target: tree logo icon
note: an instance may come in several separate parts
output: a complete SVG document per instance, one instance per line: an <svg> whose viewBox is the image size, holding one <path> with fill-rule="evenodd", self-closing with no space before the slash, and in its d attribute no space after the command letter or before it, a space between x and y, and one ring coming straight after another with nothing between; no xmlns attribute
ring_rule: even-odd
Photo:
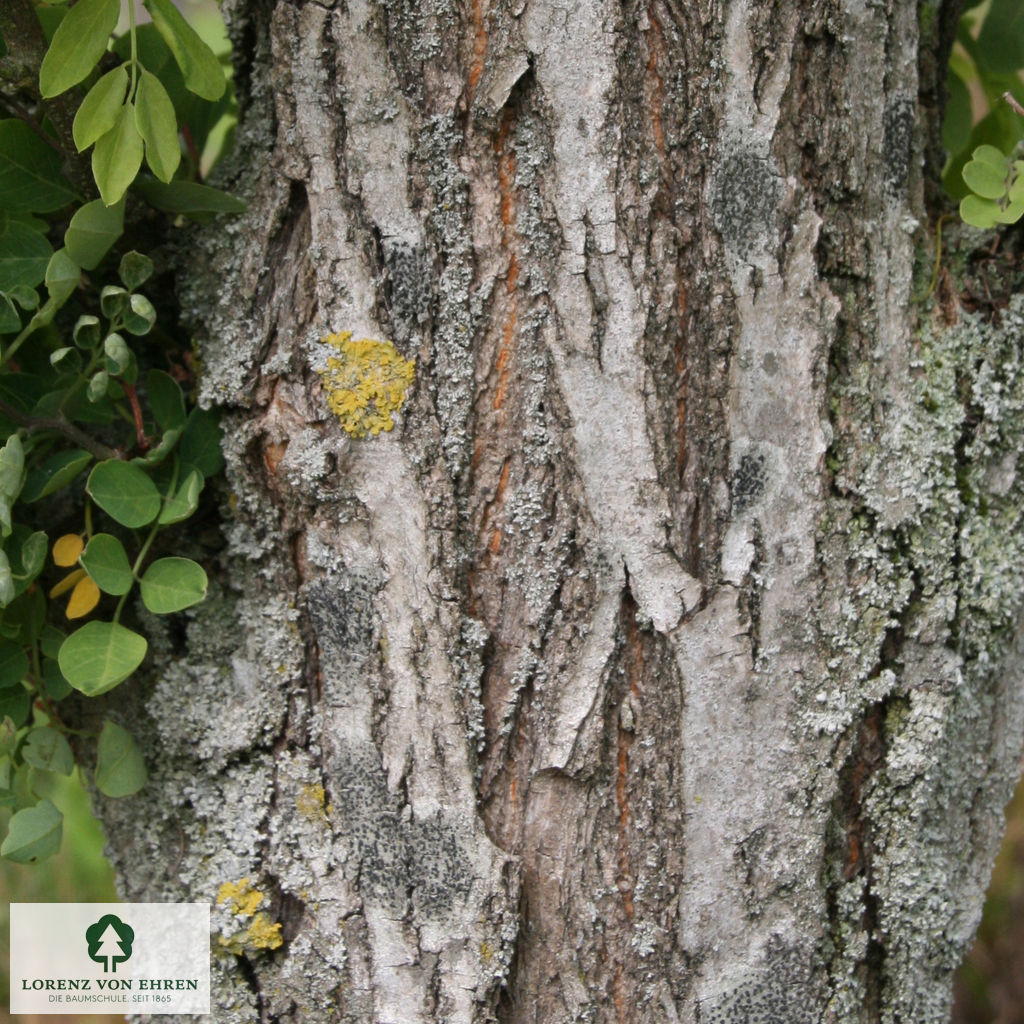
<svg viewBox="0 0 1024 1024"><path fill-rule="evenodd" d="M116 973L117 964L128 960L132 953L132 945L134 938L134 930L114 914L107 914L86 929L85 935L88 945L88 954L91 959L104 965L104 973L109 971Z"/></svg>

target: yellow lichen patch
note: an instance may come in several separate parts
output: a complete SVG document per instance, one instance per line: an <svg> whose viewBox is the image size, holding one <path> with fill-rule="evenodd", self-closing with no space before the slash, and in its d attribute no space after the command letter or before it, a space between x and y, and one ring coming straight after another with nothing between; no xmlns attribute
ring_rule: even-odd
<svg viewBox="0 0 1024 1024"><path fill-rule="evenodd" d="M218 905L229 904L229 908L234 915L248 917L252 916L263 901L265 895L251 885L250 879L246 877L236 882L226 882L221 885L218 892L217 901Z"/></svg>
<svg viewBox="0 0 1024 1024"><path fill-rule="evenodd" d="M309 820L315 822L327 823L332 807L327 804L325 790L322 785L307 785L302 787L296 801L297 808L301 814Z"/></svg>
<svg viewBox="0 0 1024 1024"><path fill-rule="evenodd" d="M217 905L228 905L228 909L239 918L253 918L245 927L229 935L220 935L219 946L234 954L240 955L244 952L266 949L275 949L282 946L281 923L272 921L265 911L256 912L265 895L253 886L249 878L244 878L234 882L225 882L218 888Z"/></svg>
<svg viewBox="0 0 1024 1024"><path fill-rule="evenodd" d="M481 943L480 950L480 956L484 963L488 963L493 959L494 952L490 944L485 940Z"/></svg>
<svg viewBox="0 0 1024 1024"><path fill-rule="evenodd" d="M281 932L282 925L278 922L272 922L266 912L260 912L255 916L250 924L244 929L229 936L220 936L218 941L221 947L236 955L240 955L247 951L267 949L271 950L279 948L283 943Z"/></svg>
<svg viewBox="0 0 1024 1024"><path fill-rule="evenodd" d="M358 438L391 430L394 425L393 414L401 408L415 375L414 361L403 358L392 342L366 339L352 340L352 332L344 331L324 337L321 341L332 348L338 355L329 356L326 369L318 371L324 384L329 406L336 415L347 433Z"/></svg>

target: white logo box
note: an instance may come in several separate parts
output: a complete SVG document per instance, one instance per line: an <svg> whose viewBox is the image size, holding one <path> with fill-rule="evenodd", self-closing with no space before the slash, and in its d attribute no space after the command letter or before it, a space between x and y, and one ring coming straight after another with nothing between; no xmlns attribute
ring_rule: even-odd
<svg viewBox="0 0 1024 1024"><path fill-rule="evenodd" d="M10 908L10 1013L15 1014L86 1014L91 1013L206 1014L210 1012L210 905L205 903L13 903Z"/></svg>

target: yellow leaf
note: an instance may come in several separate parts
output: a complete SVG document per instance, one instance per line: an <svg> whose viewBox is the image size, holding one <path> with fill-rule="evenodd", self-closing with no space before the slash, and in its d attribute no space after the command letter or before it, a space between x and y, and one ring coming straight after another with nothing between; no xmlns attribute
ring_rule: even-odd
<svg viewBox="0 0 1024 1024"><path fill-rule="evenodd" d="M66 613L68 619L80 618L86 615L96 607L100 597L100 590L90 578L83 578L75 586L70 597Z"/></svg>
<svg viewBox="0 0 1024 1024"><path fill-rule="evenodd" d="M77 561L84 548L84 542L82 536L75 534L66 534L57 539L53 546L53 555L54 563L60 567L69 567L74 565Z"/></svg>
<svg viewBox="0 0 1024 1024"><path fill-rule="evenodd" d="M80 569L70 574L53 587L49 593L51 599L58 597L65 593L73 587L86 576L85 569Z"/></svg>

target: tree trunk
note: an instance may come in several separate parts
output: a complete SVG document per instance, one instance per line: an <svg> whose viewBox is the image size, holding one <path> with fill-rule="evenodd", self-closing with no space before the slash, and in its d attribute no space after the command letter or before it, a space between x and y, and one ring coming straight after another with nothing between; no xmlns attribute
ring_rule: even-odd
<svg viewBox="0 0 1024 1024"><path fill-rule="evenodd" d="M223 408L229 478L222 497L226 545L217 593L188 619L186 653L167 635L148 683L130 694L154 778L140 799L102 805L126 899L215 901L215 1019L219 1022L697 1022L939 1022L948 1019L951 975L975 929L1022 743L1018 608L1024 588L1023 481L1015 466L1024 438L1023 304L999 294L1001 258L990 258L972 310L961 307L946 270L928 296L935 250L928 222L944 72L958 5L937 0L653 0L649 3L529 0L230 0L243 113L234 181L250 211L207 230L191 252L185 301L199 327L203 402ZM368 418L351 404L387 374ZM415 380L401 403L402 358L415 361Z"/></svg>

